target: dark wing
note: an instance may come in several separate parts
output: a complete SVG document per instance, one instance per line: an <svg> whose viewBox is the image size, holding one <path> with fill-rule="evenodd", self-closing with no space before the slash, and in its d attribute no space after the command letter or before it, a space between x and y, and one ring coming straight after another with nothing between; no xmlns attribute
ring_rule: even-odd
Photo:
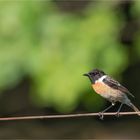
<svg viewBox="0 0 140 140"><path fill-rule="evenodd" d="M133 97L135 96L131 93L130 93L128 89L123 86L118 82L116 81L112 78L108 76L103 80L104 83L113 88L117 90L119 90L123 92L124 93L126 93L132 96Z"/></svg>

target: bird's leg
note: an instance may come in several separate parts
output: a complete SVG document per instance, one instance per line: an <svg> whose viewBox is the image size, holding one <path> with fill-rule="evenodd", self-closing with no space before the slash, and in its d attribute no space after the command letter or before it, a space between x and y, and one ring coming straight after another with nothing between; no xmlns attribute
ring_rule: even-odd
<svg viewBox="0 0 140 140"><path fill-rule="evenodd" d="M123 104L122 102L119 108L116 113L116 116L119 117L121 115L119 114L121 109L123 105Z"/></svg>
<svg viewBox="0 0 140 140"><path fill-rule="evenodd" d="M99 116L102 121L104 117L103 113L110 109L111 108L116 104L114 103L112 103L112 104L101 112L99 112Z"/></svg>

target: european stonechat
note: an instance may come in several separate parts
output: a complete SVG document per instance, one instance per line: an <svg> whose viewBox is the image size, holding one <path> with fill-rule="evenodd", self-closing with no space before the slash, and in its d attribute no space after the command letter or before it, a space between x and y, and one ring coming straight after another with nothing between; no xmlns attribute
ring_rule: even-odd
<svg viewBox="0 0 140 140"><path fill-rule="evenodd" d="M100 113L101 115L101 119L103 119L103 113L107 111L109 109L114 106L116 102L121 102L121 104L117 112L118 117L119 115L119 113L121 109L123 104L125 104L131 107L134 111L139 112L139 109L133 104L132 103L128 97L127 98L127 94L133 97L134 97L129 91L129 90L120 84L120 83L109 76L102 71L97 69L95 69L83 75L86 76L90 79L92 86L92 87L95 91L97 93L106 99L111 102L111 105L104 110ZM140 115L139 113L138 115Z"/></svg>

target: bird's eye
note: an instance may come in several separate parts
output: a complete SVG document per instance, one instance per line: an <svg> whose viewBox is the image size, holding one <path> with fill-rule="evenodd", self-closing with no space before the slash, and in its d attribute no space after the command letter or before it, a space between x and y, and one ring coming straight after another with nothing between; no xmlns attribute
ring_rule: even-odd
<svg viewBox="0 0 140 140"><path fill-rule="evenodd" d="M95 75L95 73L92 73L92 75Z"/></svg>

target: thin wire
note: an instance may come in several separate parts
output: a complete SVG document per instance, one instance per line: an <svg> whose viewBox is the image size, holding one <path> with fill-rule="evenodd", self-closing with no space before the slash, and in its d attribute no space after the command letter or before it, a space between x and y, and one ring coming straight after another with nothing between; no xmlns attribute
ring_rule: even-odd
<svg viewBox="0 0 140 140"><path fill-rule="evenodd" d="M99 116L100 116L100 113L82 113L80 114L72 114L58 115L50 115L36 116L27 116L13 117L2 117L1 116L0 121L6 121L21 120L27 120L42 119L54 119L59 118L57 119L62 118L69 118L84 117ZM140 115L140 112L120 112L119 115ZM117 115L116 112L111 112L107 113L103 113L103 116L110 116Z"/></svg>

